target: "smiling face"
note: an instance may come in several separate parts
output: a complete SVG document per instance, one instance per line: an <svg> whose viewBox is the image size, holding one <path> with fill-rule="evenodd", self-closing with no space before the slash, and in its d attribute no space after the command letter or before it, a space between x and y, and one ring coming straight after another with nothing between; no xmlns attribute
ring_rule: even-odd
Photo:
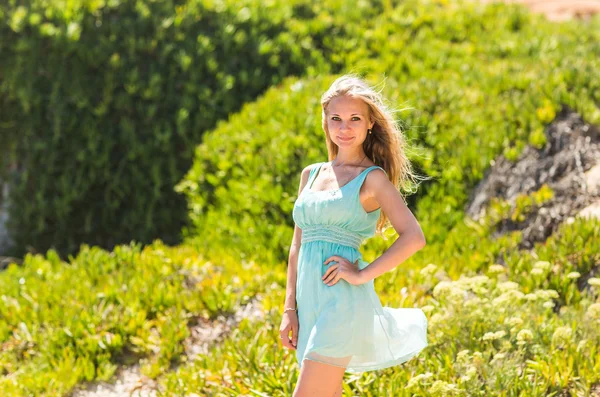
<svg viewBox="0 0 600 397"><path fill-rule="evenodd" d="M369 109L367 104L359 98L354 98L347 96L340 96L332 99L329 104L326 111L327 123L330 139L339 147L349 147L361 145L366 138L367 130L373 127L374 123L369 121Z"/></svg>

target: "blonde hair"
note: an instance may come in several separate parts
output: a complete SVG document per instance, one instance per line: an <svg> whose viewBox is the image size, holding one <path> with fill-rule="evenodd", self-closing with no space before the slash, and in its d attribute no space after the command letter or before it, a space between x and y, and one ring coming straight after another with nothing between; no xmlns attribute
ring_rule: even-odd
<svg viewBox="0 0 600 397"><path fill-rule="evenodd" d="M411 164L407 156L407 144L400 127L396 122L393 116L394 111L387 106L381 93L370 86L360 77L352 73L338 77L321 97L322 113L322 126L326 136L329 162L337 156L338 146L331 140L327 125L327 111L330 101L334 98L341 96L347 96L360 99L368 105L369 113L369 121L374 121L371 134L367 134L363 147L364 152L371 161L385 170L390 181L403 193L413 193L418 185L418 176L413 172ZM388 218L382 210L375 231L381 233L388 222Z"/></svg>

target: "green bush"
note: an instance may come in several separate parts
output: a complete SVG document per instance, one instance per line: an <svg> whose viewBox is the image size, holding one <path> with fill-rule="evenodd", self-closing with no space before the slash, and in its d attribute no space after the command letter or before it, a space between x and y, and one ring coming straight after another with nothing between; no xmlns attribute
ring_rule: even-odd
<svg viewBox="0 0 600 397"><path fill-rule="evenodd" d="M357 50L356 67L369 72L373 83L386 73L385 95L401 106L407 103L418 111L400 115L410 127L406 132L419 151L412 159L426 173L437 178L415 197L417 214L428 238L428 246L395 269L377 278L375 288L383 304L395 307L422 307L429 319L429 347L404 366L356 376L348 374L344 380L345 394L374 395L538 395L559 394L586 395L597 386L600 307L600 279L596 278L600 237L600 223L595 219L562 224L555 234L530 250L518 251L519 231L496 237L495 225L503 219L518 219L548 197L546 189L519 198L515 206L492 200L486 216L476 222L464 217L462 209L469 191L499 152L515 157L524 144L543 142L540 132L562 106L572 106L591 122L598 122L597 98L598 29L585 31L573 24L548 25L511 7L467 8L462 12L440 0L423 5L405 1L398 9L365 28L364 47ZM194 165L176 189L186 194L193 224L187 231L189 245L169 248L159 241L142 249L141 245L116 246L113 253L84 245L78 255L63 263L54 250L43 255L27 255L22 266L10 265L0 276L0 395L63 395L83 380L110 378L129 352L141 361L144 374L158 378L167 393L289 395L298 379L294 353L281 348L277 328L285 295L285 266L237 259L238 253L269 258L284 257L292 235L291 209L297 193L300 170L309 163L326 160L318 98L336 76L326 74L317 78L289 78L220 124L196 148ZM259 293L265 320L243 319L222 343L212 345L209 352L171 373L170 364L184 360L182 345L191 318L216 318L223 313L230 313ZM385 241L372 239L364 259L373 259L385 249ZM342 63L354 58L354 52L339 55ZM502 253L507 266L493 263ZM410 42L412 36L426 41Z"/></svg>
<svg viewBox="0 0 600 397"><path fill-rule="evenodd" d="M429 242L445 241L449 231L463 219L469 192L481 179L494 158L502 154L514 159L527 143L541 144L544 129L561 110L571 107L592 123L600 123L598 80L593 72L600 69L600 40L599 17L592 21L588 30L575 23L552 24L514 5L495 4L486 6L469 1L461 6L439 2L406 1L380 18L373 26L364 30L360 57L347 64L348 69L363 72L373 84L385 78L384 93L399 109L407 105L416 110L397 114L408 127L406 134L415 151L410 154L418 172L433 177L414 198L414 210ZM207 134L196 152L194 165L178 188L187 194L192 224L186 234L204 242L207 250L212 245L237 248L251 257L286 259L293 230L291 211L297 192L300 170L310 163L327 160L318 101L319 97L336 76L292 80L280 87L276 87Z"/></svg>
<svg viewBox="0 0 600 397"><path fill-rule="evenodd" d="M106 247L133 239L146 243L157 237L171 244L178 240L181 228L187 221L184 198L173 191L173 187L190 167L194 148L208 129L270 86L278 84L283 76L322 73L342 63L347 49L359 43L360 26L373 23L370 18L383 10L378 1L354 6L340 0L321 5L306 0L265 2L254 0L212 2L200 0L156 2L152 1L64 2L39 0L22 7L14 2L0 6L0 69L3 75L0 90L0 134L11 150L0 165L11 185L10 231L19 253L27 248L41 252L52 246L62 253L75 252L81 242ZM19 169L7 176L7 164L15 162Z"/></svg>
<svg viewBox="0 0 600 397"><path fill-rule="evenodd" d="M246 106L237 114L205 136L203 143L196 148L196 161L176 189L186 194L193 227L186 230L184 235L191 238L210 256L212 252L227 247L242 256L248 255L260 260L273 261L283 258L291 237L290 232L291 214L298 187L302 167L323 158L324 135L320 130L320 115L319 93L324 91L332 78L328 76L309 82L290 77L283 85L269 90L256 102Z"/></svg>

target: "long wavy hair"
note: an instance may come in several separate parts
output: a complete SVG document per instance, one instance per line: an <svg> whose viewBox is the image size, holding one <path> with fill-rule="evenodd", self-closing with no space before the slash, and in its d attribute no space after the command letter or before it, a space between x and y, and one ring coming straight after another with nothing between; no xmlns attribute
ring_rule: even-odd
<svg viewBox="0 0 600 397"><path fill-rule="evenodd" d="M370 86L367 82L357 75L350 73L337 78L321 97L322 113L322 127L325 132L329 162L336 158L339 150L338 146L331 140L327 124L327 113L329 104L332 99L343 95L363 100L369 107L369 119L374 122L372 133L367 135L363 145L363 149L366 155L371 161L385 170L389 179L399 190L406 203L405 196L415 192L421 178L413 172L412 166L407 156L407 144L400 125L395 120L393 116L394 111L385 103L387 102L381 93ZM381 233L388 224L389 219L382 210L376 226L376 232Z"/></svg>

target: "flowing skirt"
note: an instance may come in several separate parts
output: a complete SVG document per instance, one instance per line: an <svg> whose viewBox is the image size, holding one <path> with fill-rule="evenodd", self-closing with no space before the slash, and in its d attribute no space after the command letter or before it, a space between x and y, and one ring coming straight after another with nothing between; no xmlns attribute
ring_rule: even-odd
<svg viewBox="0 0 600 397"><path fill-rule="evenodd" d="M331 255L338 255L354 262L359 259L359 268L365 268L369 264L363 260L359 251L353 247L325 241L311 241L302 245L299 251L296 296L299 327L296 355L299 366L306 359L346 368L346 372L357 373L385 368L403 363L415 356L428 345L427 338L427 318L420 308L398 308L382 307L381 302L374 289L373 280L360 285L352 285L342 279L332 286L326 284L320 279L328 267L336 263L332 261L327 265L322 264Z"/></svg>

